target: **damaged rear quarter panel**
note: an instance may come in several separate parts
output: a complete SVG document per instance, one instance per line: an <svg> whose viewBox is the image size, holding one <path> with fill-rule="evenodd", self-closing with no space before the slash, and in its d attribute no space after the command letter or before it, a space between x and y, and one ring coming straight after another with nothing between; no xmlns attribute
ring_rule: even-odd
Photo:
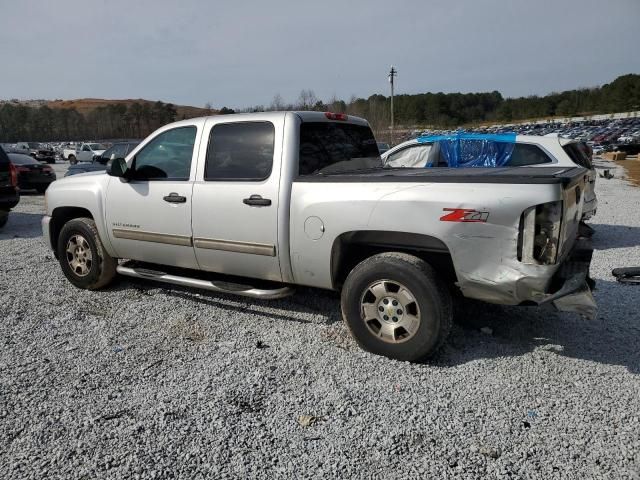
<svg viewBox="0 0 640 480"><path fill-rule="evenodd" d="M444 242L451 253L459 285L465 296L502 304L514 304L533 299L544 291L555 271L555 266L524 265L517 258L517 244L520 215L527 207L561 198L561 184L506 184L422 183L418 184L394 183L294 183L292 194L291 220L292 230L292 260L296 282L331 289L330 265L331 251L335 239L343 233L360 230L372 230L414 233L432 236ZM448 222L440 220L447 208L465 208L489 213L486 222ZM304 234L304 221L311 216L321 218L325 226L325 232L321 239L311 240Z"/></svg>

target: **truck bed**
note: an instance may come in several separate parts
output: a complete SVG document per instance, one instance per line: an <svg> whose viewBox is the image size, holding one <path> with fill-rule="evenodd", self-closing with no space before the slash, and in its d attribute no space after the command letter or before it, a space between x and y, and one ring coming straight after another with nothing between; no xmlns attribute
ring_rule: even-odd
<svg viewBox="0 0 640 480"><path fill-rule="evenodd" d="M588 172L585 168L579 167L572 168L571 167L513 167L491 168L406 168L372 169L354 172L311 175L298 178L294 181L301 182L327 182L331 183L376 182L464 183L551 184L561 184L569 186L579 181Z"/></svg>

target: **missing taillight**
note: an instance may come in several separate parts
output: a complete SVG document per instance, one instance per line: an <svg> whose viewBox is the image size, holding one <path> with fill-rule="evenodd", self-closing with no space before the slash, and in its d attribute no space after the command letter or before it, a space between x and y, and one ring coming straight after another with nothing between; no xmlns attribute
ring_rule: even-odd
<svg viewBox="0 0 640 480"><path fill-rule="evenodd" d="M562 201L557 201L537 205L524 211L520 219L518 243L517 248L518 259L524 263L549 265L556 263L558 252L562 214Z"/></svg>
<svg viewBox="0 0 640 480"><path fill-rule="evenodd" d="M536 260L543 264L554 264L557 258L560 234L560 228L562 216L562 202L550 202L541 204L536 207L534 249L533 255Z"/></svg>

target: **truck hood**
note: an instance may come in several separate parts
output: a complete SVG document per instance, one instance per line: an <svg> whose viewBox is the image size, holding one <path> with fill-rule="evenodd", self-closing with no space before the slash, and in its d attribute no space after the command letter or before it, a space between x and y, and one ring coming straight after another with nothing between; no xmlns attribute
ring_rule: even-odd
<svg viewBox="0 0 640 480"><path fill-rule="evenodd" d="M52 190L65 189L74 190L78 188L87 188L94 185L102 185L108 181L106 172L98 170L99 171L91 171L78 173L60 178L53 182L50 187Z"/></svg>
<svg viewBox="0 0 640 480"><path fill-rule="evenodd" d="M72 176L68 177L64 177L65 181L67 179L74 179L80 177L85 177L101 175L107 175L105 170L106 166L105 169L95 171L91 171L75 174Z"/></svg>

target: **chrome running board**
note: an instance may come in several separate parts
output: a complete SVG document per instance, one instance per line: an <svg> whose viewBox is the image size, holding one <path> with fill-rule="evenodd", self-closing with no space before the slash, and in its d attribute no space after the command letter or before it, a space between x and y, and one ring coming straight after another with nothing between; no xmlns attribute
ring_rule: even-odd
<svg viewBox="0 0 640 480"><path fill-rule="evenodd" d="M294 293L294 289L288 286L283 286L272 289L261 289L230 282L200 279L177 275L170 274L138 266L130 266L126 263L117 266L116 270L119 274L135 278L152 280L170 284L201 289L219 293L231 294L266 300L277 299L289 296Z"/></svg>

